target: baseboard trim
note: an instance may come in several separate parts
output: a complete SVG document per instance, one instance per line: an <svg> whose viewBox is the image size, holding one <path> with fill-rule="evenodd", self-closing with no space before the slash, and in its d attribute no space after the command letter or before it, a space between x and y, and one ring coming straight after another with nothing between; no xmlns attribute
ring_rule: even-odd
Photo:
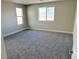
<svg viewBox="0 0 79 59"><path fill-rule="evenodd" d="M65 33L69 34L73 34L73 32L62 31L56 30L51 30L45 29L33 28L23 28L23 29L15 31L16 32L12 32L4 35L2 36L4 37L14 34L27 29L36 30L46 31L53 32Z"/></svg>
<svg viewBox="0 0 79 59"><path fill-rule="evenodd" d="M39 30L52 32L56 32L69 34L73 34L73 32L63 31L58 30L54 30L44 29L34 28L30 28L33 30Z"/></svg>
<svg viewBox="0 0 79 59"><path fill-rule="evenodd" d="M7 37L8 36L19 32L30 28L24 28L19 30L18 30L14 32L13 32L3 35L3 37Z"/></svg>

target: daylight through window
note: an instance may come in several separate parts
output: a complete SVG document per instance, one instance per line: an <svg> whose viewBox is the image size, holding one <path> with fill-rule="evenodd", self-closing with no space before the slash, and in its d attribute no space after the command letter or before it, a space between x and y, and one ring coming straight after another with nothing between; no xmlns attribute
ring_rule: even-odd
<svg viewBox="0 0 79 59"><path fill-rule="evenodd" d="M54 19L55 7L43 7L39 8L39 21L54 21Z"/></svg>

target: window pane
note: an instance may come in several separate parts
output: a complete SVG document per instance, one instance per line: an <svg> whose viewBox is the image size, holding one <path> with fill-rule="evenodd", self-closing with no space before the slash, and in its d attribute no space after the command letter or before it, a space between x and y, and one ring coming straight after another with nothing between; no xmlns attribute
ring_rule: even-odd
<svg viewBox="0 0 79 59"><path fill-rule="evenodd" d="M42 21L46 21L46 7L41 7L43 8L39 8L39 20Z"/></svg>
<svg viewBox="0 0 79 59"><path fill-rule="evenodd" d="M47 10L47 20L50 21L54 21L54 17L55 7L48 7Z"/></svg>
<svg viewBox="0 0 79 59"><path fill-rule="evenodd" d="M18 24L23 24L22 17L17 17L17 20Z"/></svg>
<svg viewBox="0 0 79 59"><path fill-rule="evenodd" d="M16 8L16 12L17 16L23 16L23 13L22 8Z"/></svg>

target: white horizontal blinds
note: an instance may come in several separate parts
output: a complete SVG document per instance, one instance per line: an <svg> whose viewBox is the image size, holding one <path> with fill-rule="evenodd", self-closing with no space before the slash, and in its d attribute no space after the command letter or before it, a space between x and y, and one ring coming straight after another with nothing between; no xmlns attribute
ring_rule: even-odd
<svg viewBox="0 0 79 59"><path fill-rule="evenodd" d="M22 8L16 8L16 12L18 25L23 24L23 12Z"/></svg>
<svg viewBox="0 0 79 59"><path fill-rule="evenodd" d="M54 21L54 17L55 7L48 7L47 10L47 21Z"/></svg>
<svg viewBox="0 0 79 59"><path fill-rule="evenodd" d="M42 21L46 21L46 7L43 7L39 8L39 20Z"/></svg>

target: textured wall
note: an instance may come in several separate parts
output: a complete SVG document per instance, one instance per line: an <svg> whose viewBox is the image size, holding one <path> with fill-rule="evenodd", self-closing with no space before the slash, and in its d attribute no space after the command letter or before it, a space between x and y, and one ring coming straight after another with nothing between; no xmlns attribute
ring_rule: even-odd
<svg viewBox="0 0 79 59"><path fill-rule="evenodd" d="M49 3L41 4L37 4L26 6L28 19L30 27L33 28L38 28L39 29L40 28L41 29L54 30L60 31L73 32L73 24L74 26L73 22L74 24L75 9L76 4L76 0L64 0L66 1L58 2ZM54 5L55 9L55 21L51 21L50 23L50 21L42 22L38 20L38 8L41 7L50 7L48 6L53 7Z"/></svg>
<svg viewBox="0 0 79 59"><path fill-rule="evenodd" d="M27 26L27 21L25 15L25 9L23 5L11 3L9 2L2 2L1 7L1 11L2 9L1 14L2 20L1 18L2 22L2 25L1 23L2 27L2 31L3 35L5 35L19 30L26 28L28 25ZM18 25L17 23L16 12L16 7L22 7L23 9L24 14L22 15L24 15L23 20L23 24L22 25Z"/></svg>

